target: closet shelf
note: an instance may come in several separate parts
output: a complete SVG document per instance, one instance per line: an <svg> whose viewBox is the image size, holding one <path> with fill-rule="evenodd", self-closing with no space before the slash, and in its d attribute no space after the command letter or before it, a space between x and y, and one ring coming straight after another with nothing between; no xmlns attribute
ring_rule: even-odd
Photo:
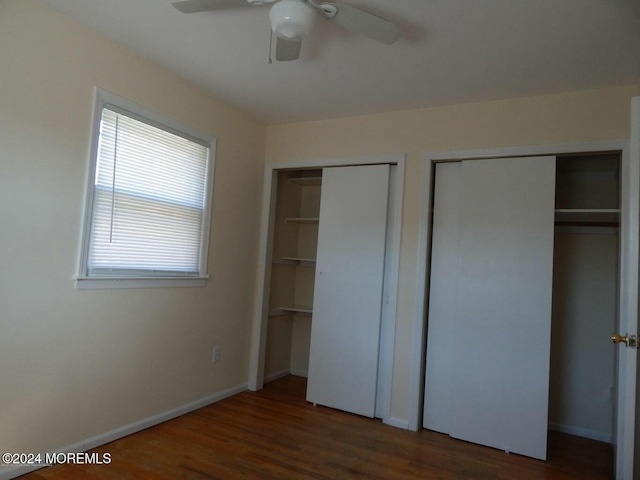
<svg viewBox="0 0 640 480"><path fill-rule="evenodd" d="M319 223L319 218L290 218L292 217L284 219L286 222L304 224L315 224Z"/></svg>
<svg viewBox="0 0 640 480"><path fill-rule="evenodd" d="M620 209L555 209L555 224L570 225L576 224L583 225L603 225L605 226L618 225L620 218Z"/></svg>
<svg viewBox="0 0 640 480"><path fill-rule="evenodd" d="M292 306L283 306L279 307L281 311L299 313L311 314L312 312L312 306L294 305Z"/></svg>
<svg viewBox="0 0 640 480"><path fill-rule="evenodd" d="M315 264L317 259L313 258L291 257L290 257L282 257L282 260L287 261L289 261L299 263L308 263Z"/></svg>
<svg viewBox="0 0 640 480"><path fill-rule="evenodd" d="M302 186L317 186L321 185L322 181L322 177L294 177L296 178L291 178L287 181Z"/></svg>

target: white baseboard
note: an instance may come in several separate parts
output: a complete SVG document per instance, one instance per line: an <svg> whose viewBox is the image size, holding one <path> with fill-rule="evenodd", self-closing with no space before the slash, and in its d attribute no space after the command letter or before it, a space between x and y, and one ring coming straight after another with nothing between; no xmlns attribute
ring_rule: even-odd
<svg viewBox="0 0 640 480"><path fill-rule="evenodd" d="M309 373L305 370L293 369L287 369L283 370L267 375L264 379L264 383L268 383L283 377L290 375L307 378Z"/></svg>
<svg viewBox="0 0 640 480"><path fill-rule="evenodd" d="M555 431L568 434L599 441L607 443L612 443L612 435L609 433L595 431L579 427L550 422L549 425L549 429Z"/></svg>
<svg viewBox="0 0 640 480"><path fill-rule="evenodd" d="M247 385L245 384L224 391L159 414L151 416L141 420L110 431L55 450L47 453L61 453L84 452L113 441L180 416L237 394L247 390ZM10 466L0 467L0 480L9 480L44 467L42 466L26 465L28 466Z"/></svg>
<svg viewBox="0 0 640 480"><path fill-rule="evenodd" d="M284 370L269 374L269 375L265 376L263 381L264 383L268 383L288 375L291 373L289 369L285 369L287 370Z"/></svg>
<svg viewBox="0 0 640 480"><path fill-rule="evenodd" d="M307 378L309 373L305 370L291 369L287 369L283 370L265 376L263 382L268 383L277 380L286 376L290 375Z"/></svg>
<svg viewBox="0 0 640 480"><path fill-rule="evenodd" d="M409 430L409 421L404 419L400 419L395 417L390 417L385 421L384 422L385 424L393 427L402 429Z"/></svg>

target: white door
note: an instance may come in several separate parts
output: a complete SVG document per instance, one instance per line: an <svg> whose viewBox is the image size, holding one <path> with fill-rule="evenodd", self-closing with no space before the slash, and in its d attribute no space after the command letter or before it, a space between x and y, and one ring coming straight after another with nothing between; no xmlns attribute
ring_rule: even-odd
<svg viewBox="0 0 640 480"><path fill-rule="evenodd" d="M640 163L640 97L634 97L631 102L631 138L628 158L623 158L622 184L623 194L622 216L621 279L620 334L636 335L640 333L638 322L638 252L640 185L639 187ZM640 478L640 459L634 464L635 452L634 448L635 422L637 406L636 389L636 378L638 366L638 354L636 348L627 348L622 343L618 353L617 407L616 444L616 480L628 480Z"/></svg>
<svg viewBox="0 0 640 480"><path fill-rule="evenodd" d="M323 174L314 294L307 394L307 401L370 417L374 417L376 395L382 302L389 182L389 165L375 165L324 169Z"/></svg>
<svg viewBox="0 0 640 480"><path fill-rule="evenodd" d="M548 411L555 184L555 157L463 161L461 165L459 191L456 204L458 221L448 228L457 236L457 266L453 253L448 268L456 272L447 276L451 288L455 288L455 298L443 307L449 309L441 321L451 323L440 327L445 333L441 347L450 349L449 362L436 362L450 373L449 398L425 398L425 425L428 429L429 409L442 413L448 420L441 425L452 437L541 459L546 459ZM439 368L427 356L426 389L430 389L429 371ZM432 321L430 312L429 333L431 337ZM436 171L436 193L439 175Z"/></svg>
<svg viewBox="0 0 640 480"><path fill-rule="evenodd" d="M459 233L459 223L462 189L461 162L438 163L435 170L434 203L431 251L431 275L429 293L428 329L426 355L423 427L428 429L449 434L451 422L451 403L452 373L449 367L455 363L458 354L450 345L458 330L455 320L458 279Z"/></svg>

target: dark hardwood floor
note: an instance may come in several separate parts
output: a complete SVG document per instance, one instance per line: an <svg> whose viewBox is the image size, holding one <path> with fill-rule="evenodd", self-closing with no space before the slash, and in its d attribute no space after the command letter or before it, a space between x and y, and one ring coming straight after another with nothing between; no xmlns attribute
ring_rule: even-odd
<svg viewBox="0 0 640 480"><path fill-rule="evenodd" d="M612 479L612 451L607 444L551 432L549 442L549 461L543 462L451 439L447 436L427 431L411 432L385 426L381 422L306 403L304 399L306 384L303 378L287 377L269 384L260 392L246 392L93 450L100 453L109 452L113 461L108 465L62 465L46 468L24 476L20 480L69 479L346 479L353 478L386 479Z"/></svg>

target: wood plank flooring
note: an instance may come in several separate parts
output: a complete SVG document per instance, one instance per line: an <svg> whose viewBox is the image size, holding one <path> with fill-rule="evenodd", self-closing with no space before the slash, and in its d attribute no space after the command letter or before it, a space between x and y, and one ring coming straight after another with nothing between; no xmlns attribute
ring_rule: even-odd
<svg viewBox="0 0 640 480"><path fill-rule="evenodd" d="M377 479L612 479L612 451L607 444L551 432L549 444L549 461L543 462L451 439L447 436L427 431L410 432L383 425L379 420L368 419L322 407L315 407L304 401L306 381L298 377L287 377L268 384L261 392L246 392L93 450L99 453L109 452L113 461L108 465L62 465L46 468L24 476L20 480L131 479L346 479L354 478Z"/></svg>

